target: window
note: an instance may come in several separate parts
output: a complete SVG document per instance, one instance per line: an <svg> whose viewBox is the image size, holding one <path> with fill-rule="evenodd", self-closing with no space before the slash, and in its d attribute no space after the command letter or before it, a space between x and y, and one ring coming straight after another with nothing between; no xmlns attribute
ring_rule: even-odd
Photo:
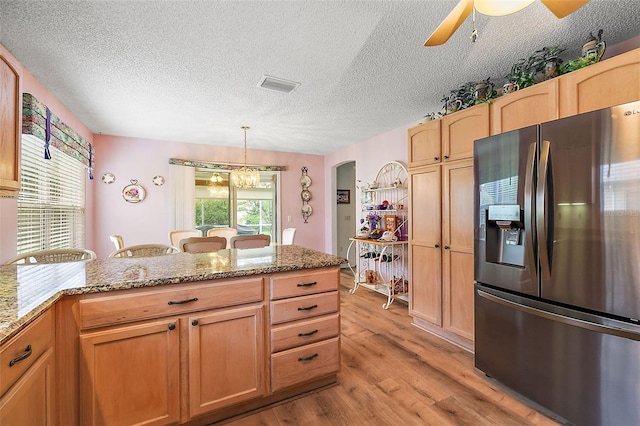
<svg viewBox="0 0 640 426"><path fill-rule="evenodd" d="M51 160L43 159L43 141L30 135L23 135L21 149L21 189L18 196L17 209L18 235L17 254L43 250L66 248L85 248L85 200L86 168L81 162L65 154L54 147L50 146Z"/></svg>
<svg viewBox="0 0 640 426"><path fill-rule="evenodd" d="M261 233L270 235L276 241L275 216L276 208L277 180L278 172L261 172L261 182L258 188L238 189L229 184L229 173L198 169L195 173L195 224L198 229L205 230L216 227L237 227L240 234Z"/></svg>

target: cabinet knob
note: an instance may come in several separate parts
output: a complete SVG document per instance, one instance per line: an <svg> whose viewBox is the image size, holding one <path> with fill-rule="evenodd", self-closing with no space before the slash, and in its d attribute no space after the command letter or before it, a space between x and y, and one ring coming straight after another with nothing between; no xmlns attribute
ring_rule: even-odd
<svg viewBox="0 0 640 426"><path fill-rule="evenodd" d="M168 325L168 329L170 330L174 330L176 327L175 323L172 323Z"/></svg>
<svg viewBox="0 0 640 426"><path fill-rule="evenodd" d="M437 242L435 245L435 248L439 248L440 246Z"/></svg>
<svg viewBox="0 0 640 426"><path fill-rule="evenodd" d="M434 161L438 161L439 159L439 157L434 157Z"/></svg>
<svg viewBox="0 0 640 426"><path fill-rule="evenodd" d="M447 155L446 155L443 157L445 160L450 158L449 157L448 155Z"/></svg>
<svg viewBox="0 0 640 426"><path fill-rule="evenodd" d="M445 245L444 248L445 250L449 250L451 248L449 246Z"/></svg>
<svg viewBox="0 0 640 426"><path fill-rule="evenodd" d="M192 321L192 325L195 326L197 326L199 322L197 321L199 320L195 319Z"/></svg>

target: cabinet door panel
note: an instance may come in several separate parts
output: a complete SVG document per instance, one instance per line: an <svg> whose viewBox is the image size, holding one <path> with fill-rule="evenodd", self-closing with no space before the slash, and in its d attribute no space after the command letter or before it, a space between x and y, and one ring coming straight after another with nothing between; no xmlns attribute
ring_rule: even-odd
<svg viewBox="0 0 640 426"><path fill-rule="evenodd" d="M565 117L638 100L640 96L640 48L573 72L560 77L560 116Z"/></svg>
<svg viewBox="0 0 640 426"><path fill-rule="evenodd" d="M552 120L558 118L558 86L557 79L553 79L535 85L531 87L511 93L494 100L490 107L491 133L492 135L533 125Z"/></svg>
<svg viewBox="0 0 640 426"><path fill-rule="evenodd" d="M419 126L409 129L408 134L408 151L409 159L408 164L409 168L417 167L437 163L441 161L441 120L431 120Z"/></svg>
<svg viewBox="0 0 640 426"><path fill-rule="evenodd" d="M20 152L22 97L20 82L22 68L9 52L0 45L0 195L5 191L12 192L18 191L20 187Z"/></svg>
<svg viewBox="0 0 640 426"><path fill-rule="evenodd" d="M489 136L489 104L482 104L446 116L442 118L442 131L443 161L450 161L473 157L473 142L477 139L483 138Z"/></svg>
<svg viewBox="0 0 640 426"><path fill-rule="evenodd" d="M440 208L441 198L441 169L439 165L426 168L418 169L410 173L410 217L409 221L410 229L410 238L412 243L433 247L441 242L441 236L440 232L441 226Z"/></svg>
<svg viewBox="0 0 640 426"><path fill-rule="evenodd" d="M168 319L137 325L120 327L80 336L81 352L81 417L83 425L112 425L129 424L162 425L178 422L180 409L179 368L179 332L175 320Z"/></svg>
<svg viewBox="0 0 640 426"><path fill-rule="evenodd" d="M409 311L410 315L426 320L440 326L442 317L441 312L442 301L441 290L441 252L440 248L427 247L415 244L410 244L410 286Z"/></svg>
<svg viewBox="0 0 640 426"><path fill-rule="evenodd" d="M190 416L194 416L264 395L265 389L264 356L263 306L259 305L228 310L224 310L200 316L188 318L189 340Z"/></svg>
<svg viewBox="0 0 640 426"><path fill-rule="evenodd" d="M473 253L474 237L474 225L473 221L474 207L474 183L473 165L471 161L445 166L443 172L444 176L443 185L443 244L451 250L469 253Z"/></svg>
<svg viewBox="0 0 640 426"><path fill-rule="evenodd" d="M0 425L39 426L52 425L54 401L52 396L53 362L53 349L49 349L46 353L39 358L31 367L0 400Z"/></svg>
<svg viewBox="0 0 640 426"><path fill-rule="evenodd" d="M444 328L449 331L467 339L473 340L474 328L474 303L473 254L457 252L453 252L449 250L444 253L443 305Z"/></svg>

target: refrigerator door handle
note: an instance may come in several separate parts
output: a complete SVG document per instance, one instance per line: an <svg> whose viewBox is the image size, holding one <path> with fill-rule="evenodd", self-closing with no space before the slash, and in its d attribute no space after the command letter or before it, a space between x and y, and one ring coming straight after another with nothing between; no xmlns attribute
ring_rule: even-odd
<svg viewBox="0 0 640 426"><path fill-rule="evenodd" d="M538 179L537 186L537 193L536 212L537 228L536 226L540 262L541 268L541 272L543 280L550 280L551 276L547 237L547 221L546 217L547 211L546 199L547 195L547 184L550 150L550 141L542 141L541 147Z"/></svg>
<svg viewBox="0 0 640 426"><path fill-rule="evenodd" d="M640 341L640 334L630 331L591 322L558 314L522 304L493 295L478 289L477 292L478 296L499 304L533 315L554 321L559 322L584 329L637 341Z"/></svg>
<svg viewBox="0 0 640 426"><path fill-rule="evenodd" d="M535 248L534 243L534 222L533 218L534 198L533 188L535 168L536 144L533 143L529 145L525 172L524 193L524 204L525 252L531 276L532 282L537 282L537 267L535 261L534 252Z"/></svg>

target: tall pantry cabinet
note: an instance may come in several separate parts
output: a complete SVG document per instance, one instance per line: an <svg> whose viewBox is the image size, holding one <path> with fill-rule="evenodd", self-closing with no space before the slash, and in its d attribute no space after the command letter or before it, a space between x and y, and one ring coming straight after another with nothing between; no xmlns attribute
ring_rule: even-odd
<svg viewBox="0 0 640 426"><path fill-rule="evenodd" d="M409 129L409 156L410 208L409 273L412 284L410 291L410 311L415 325L444 337L469 349L473 348L473 185L473 140L489 136L489 105L482 104Z"/></svg>

